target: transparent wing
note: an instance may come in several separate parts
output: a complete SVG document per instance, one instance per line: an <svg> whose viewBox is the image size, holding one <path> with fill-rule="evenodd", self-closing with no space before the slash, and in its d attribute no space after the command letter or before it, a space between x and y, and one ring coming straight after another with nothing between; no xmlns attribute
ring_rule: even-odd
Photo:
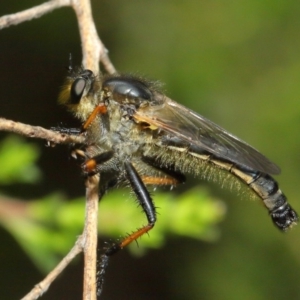
<svg viewBox="0 0 300 300"><path fill-rule="evenodd" d="M221 158L239 165L247 167L251 169L269 174L280 174L280 168L269 160L255 149L249 145L228 132L216 124L159 93L155 93L158 105L151 105L137 110L134 115L135 120L148 123L154 128L159 128L196 146L211 153L217 157Z"/></svg>

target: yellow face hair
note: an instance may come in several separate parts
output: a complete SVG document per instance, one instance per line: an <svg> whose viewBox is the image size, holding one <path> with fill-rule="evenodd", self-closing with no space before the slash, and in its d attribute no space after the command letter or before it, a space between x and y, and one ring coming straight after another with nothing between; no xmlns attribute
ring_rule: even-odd
<svg viewBox="0 0 300 300"><path fill-rule="evenodd" d="M65 105L67 106L71 103L70 99L70 95L71 87L74 81L75 80L70 80L72 79L68 77L65 81L64 85L61 88L61 90L59 94L58 100L59 104Z"/></svg>

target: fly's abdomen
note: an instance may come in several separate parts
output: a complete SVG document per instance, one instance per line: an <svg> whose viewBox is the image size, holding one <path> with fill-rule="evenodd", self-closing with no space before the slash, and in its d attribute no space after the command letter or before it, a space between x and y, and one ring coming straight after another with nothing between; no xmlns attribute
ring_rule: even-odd
<svg viewBox="0 0 300 300"><path fill-rule="evenodd" d="M233 166L230 171L236 176L243 181L262 199L265 206L268 210L273 221L273 222L280 230L285 231L292 227L293 225L297 224L298 218L297 213L293 209L288 203L286 197L279 188L277 182L270 176L261 172L257 172L250 170Z"/></svg>
<svg viewBox="0 0 300 300"><path fill-rule="evenodd" d="M206 173L207 169L207 166L217 167L232 174L247 185L263 202L265 206L268 210L274 223L280 230L285 231L298 223L298 215L288 203L286 197L279 188L277 182L269 175L251 168L217 156L200 147L194 143L190 143L174 136L163 136L160 142L170 150L172 151L176 151L176 159L170 160L171 154L167 155L163 152L160 155L162 164L170 165L175 163L175 169L182 170L182 172L194 172L196 175ZM213 175L217 173L215 169L208 170Z"/></svg>

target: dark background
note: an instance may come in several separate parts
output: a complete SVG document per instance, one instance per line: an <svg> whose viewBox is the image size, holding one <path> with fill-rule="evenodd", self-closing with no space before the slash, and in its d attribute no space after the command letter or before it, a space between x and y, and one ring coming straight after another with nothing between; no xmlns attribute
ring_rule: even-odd
<svg viewBox="0 0 300 300"><path fill-rule="evenodd" d="M300 2L295 0L291 1L146 1L92 1L94 18L101 38L110 52L110 57L118 70L143 74L151 79L158 79L165 83L165 90L170 97L204 115L257 148L282 168L282 175L276 178L295 209L300 211L299 196L300 163L299 159L300 91ZM209 185L215 195L225 200L229 208L226 220L220 225L222 234L218 242L210 244L189 239L169 238L164 248L151 251L141 258L132 257L125 250L112 259L107 275L102 299L295 299L300 297L300 251L299 227L286 234L281 234L272 224L264 209L255 202L242 200L236 195L213 185ZM77 123L56 101L58 93L64 77L69 53L72 52L75 63L80 64L81 54L78 28L73 11L68 8L62 8L38 19L5 29L0 31L0 117L48 128L62 121L67 124ZM71 197L84 195L84 186L77 167L68 160L67 150L63 147L45 148L43 141L37 141L42 150L39 164L45 176L38 186L3 187L4 191L26 199L35 198L56 190L62 190ZM32 286L43 278L8 232L0 230L0 260L1 270L0 279L1 299L17 299L29 291ZM54 284L42 299L82 299L82 261L71 265ZM37 5L40 1L5 1L0 8L0 15L10 14ZM197 184L197 180L191 180L187 187Z"/></svg>

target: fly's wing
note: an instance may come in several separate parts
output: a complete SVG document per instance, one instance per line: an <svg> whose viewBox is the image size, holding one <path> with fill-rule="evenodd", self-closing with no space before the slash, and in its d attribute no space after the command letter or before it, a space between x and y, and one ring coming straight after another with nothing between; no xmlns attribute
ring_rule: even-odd
<svg viewBox="0 0 300 300"><path fill-rule="evenodd" d="M269 174L280 174L280 168L269 160L255 149L249 145L228 132L216 124L198 114L175 102L160 93L155 93L155 99L158 99L157 104L153 103L146 107L138 109L133 116L136 121L150 123L150 128L154 129L158 128L189 143L209 152L216 156L241 166L247 167L254 170Z"/></svg>

